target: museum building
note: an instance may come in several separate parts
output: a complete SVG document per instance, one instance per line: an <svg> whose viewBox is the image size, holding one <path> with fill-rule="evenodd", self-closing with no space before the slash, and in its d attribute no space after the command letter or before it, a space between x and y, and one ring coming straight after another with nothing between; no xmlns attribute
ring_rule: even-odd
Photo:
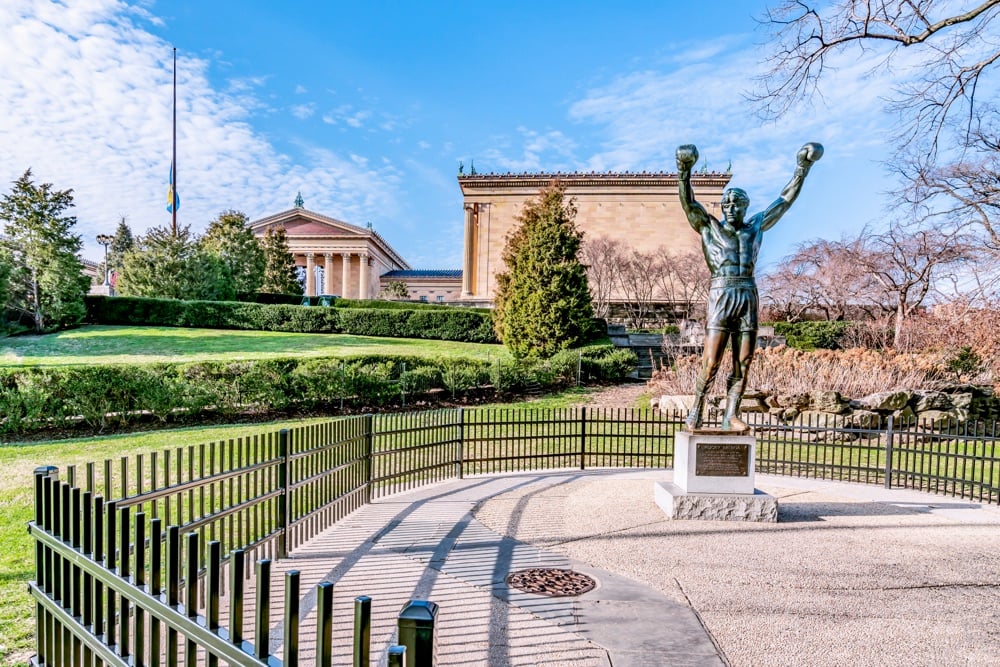
<svg viewBox="0 0 1000 667"><path fill-rule="evenodd" d="M573 173L471 174L458 176L464 212L463 267L459 270L415 270L374 229L354 225L305 209L299 196L294 208L252 222L249 227L261 238L270 228L284 227L290 249L297 264L305 270L305 294L331 294L354 299L372 299L392 281L405 282L410 299L431 302L461 302L472 305L491 305L496 287L496 274L504 270L502 255L508 233L514 229L525 204L553 181L562 183L578 208L575 222L586 238L609 237L641 252L651 252L663 245L677 252L700 251L700 238L691 230L679 202L677 175L668 173ZM713 214L718 216L721 196L730 179L730 173L693 173L691 180L697 199Z"/></svg>

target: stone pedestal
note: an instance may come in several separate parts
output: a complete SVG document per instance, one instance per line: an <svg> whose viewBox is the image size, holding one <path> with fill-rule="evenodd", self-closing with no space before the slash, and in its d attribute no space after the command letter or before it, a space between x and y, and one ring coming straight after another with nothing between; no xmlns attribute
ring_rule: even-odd
<svg viewBox="0 0 1000 667"><path fill-rule="evenodd" d="M674 483L657 483L655 490L655 500L671 519L690 519L777 522L777 499L754 488L754 472L755 440L754 436L725 433L693 433L682 431L675 436L674 465Z"/></svg>

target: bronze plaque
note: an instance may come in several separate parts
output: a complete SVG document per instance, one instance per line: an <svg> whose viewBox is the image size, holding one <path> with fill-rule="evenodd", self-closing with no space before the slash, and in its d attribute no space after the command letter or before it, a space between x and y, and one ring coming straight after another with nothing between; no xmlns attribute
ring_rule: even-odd
<svg viewBox="0 0 1000 667"><path fill-rule="evenodd" d="M700 443L696 445L695 476L732 477L748 477L749 445L745 444Z"/></svg>

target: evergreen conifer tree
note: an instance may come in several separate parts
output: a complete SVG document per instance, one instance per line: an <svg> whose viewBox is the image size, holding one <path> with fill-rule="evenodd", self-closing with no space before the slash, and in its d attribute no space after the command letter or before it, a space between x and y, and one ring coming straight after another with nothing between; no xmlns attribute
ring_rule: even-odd
<svg viewBox="0 0 1000 667"><path fill-rule="evenodd" d="M239 211L226 210L210 223L201 241L204 250L216 257L224 269L230 284L222 290L238 294L248 294L258 291L263 281L265 265L265 254L260 242L249 228L247 215Z"/></svg>
<svg viewBox="0 0 1000 667"><path fill-rule="evenodd" d="M550 356L558 351L583 342L589 334L593 325L592 303L585 268L578 258L583 235L574 224L576 209L573 201L565 201L565 188L557 182L541 191L537 198L527 203L518 218L520 225L509 234L503 256L506 272L496 275L498 287L495 299L494 324L497 335L515 356Z"/></svg>
<svg viewBox="0 0 1000 667"><path fill-rule="evenodd" d="M303 294L303 289L298 277L298 271L288 245L286 233L284 227L268 228L262 243L265 260L265 267L263 273L263 282L260 288L262 292L285 294Z"/></svg>
<svg viewBox="0 0 1000 667"><path fill-rule="evenodd" d="M73 205L72 190L57 191L49 184L34 185L30 168L14 184L12 191L0 198L0 219L5 222L4 230L10 269L7 307L19 314L28 317L34 330L41 333L79 324L85 315L84 297L88 290L90 280L82 274L83 266L78 256L82 246L80 237L71 232L77 218L63 214Z"/></svg>
<svg viewBox="0 0 1000 667"><path fill-rule="evenodd" d="M108 248L108 267L112 273L121 271L125 254L134 248L135 243L132 232L126 221L125 216L122 216L115 233L112 241Z"/></svg>
<svg viewBox="0 0 1000 667"><path fill-rule="evenodd" d="M123 267L118 279L117 289L122 295L195 300L229 300L233 298L232 285L225 267L217 256L206 252L187 226L179 227L176 236L169 227L154 227L138 240L132 250L126 253L123 259Z"/></svg>

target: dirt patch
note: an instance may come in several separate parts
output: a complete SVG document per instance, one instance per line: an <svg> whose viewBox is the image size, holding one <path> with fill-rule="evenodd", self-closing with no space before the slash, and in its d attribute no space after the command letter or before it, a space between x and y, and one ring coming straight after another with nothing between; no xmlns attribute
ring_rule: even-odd
<svg viewBox="0 0 1000 667"><path fill-rule="evenodd" d="M645 382L637 382L606 387L601 388L589 394L579 405L589 407L645 408L649 406L648 397L651 392Z"/></svg>

